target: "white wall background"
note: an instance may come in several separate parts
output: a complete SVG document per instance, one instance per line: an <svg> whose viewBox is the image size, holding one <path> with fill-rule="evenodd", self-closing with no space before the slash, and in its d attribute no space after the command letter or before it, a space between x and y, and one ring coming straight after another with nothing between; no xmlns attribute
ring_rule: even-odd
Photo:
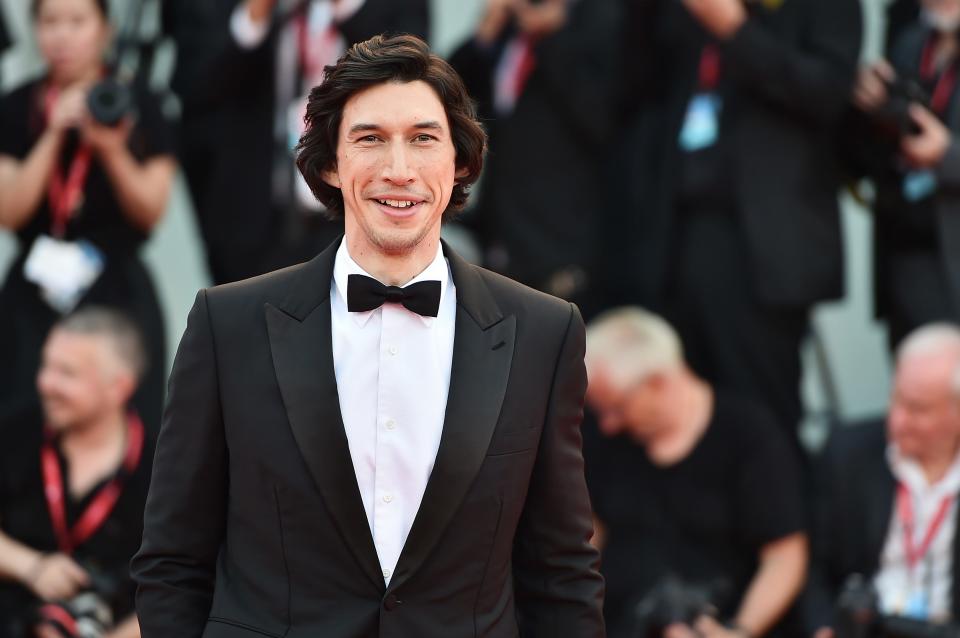
<svg viewBox="0 0 960 638"><path fill-rule="evenodd" d="M842 419L854 419L876 414L884 409L890 374L884 329L872 319L869 260L871 223L868 213L845 201L844 220L846 234L848 269L847 299L838 303L826 304L816 309L813 319L815 337L805 351L804 391L810 415L807 433L814 444L823 436L822 424L835 413ZM189 199L182 180L178 180L167 214L146 248L145 256L157 283L165 312L170 348L174 349L185 326L186 316L197 288L209 284ZM41 70L29 31L27 11L29 0L0 0L0 7L12 28L18 44L0 59L0 78L8 89ZM442 54L447 53L469 33L483 6L483 0L433 0L433 45ZM875 57L880 49L883 31L882 10L887 0L863 0L866 23L865 57ZM16 247L10 235L0 230L0 274L4 273ZM131 5L129 0L113 0L118 16Z"/></svg>

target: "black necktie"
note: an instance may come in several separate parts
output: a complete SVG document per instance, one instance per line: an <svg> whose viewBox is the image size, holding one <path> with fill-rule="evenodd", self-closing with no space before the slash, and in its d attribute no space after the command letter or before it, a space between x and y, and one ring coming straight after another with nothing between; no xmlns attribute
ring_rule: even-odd
<svg viewBox="0 0 960 638"><path fill-rule="evenodd" d="M348 312L364 312L376 309L386 303L399 303L409 310L422 316L437 317L439 308L442 282L434 280L422 281L403 287L387 286L370 277L353 273L348 277L347 300Z"/></svg>

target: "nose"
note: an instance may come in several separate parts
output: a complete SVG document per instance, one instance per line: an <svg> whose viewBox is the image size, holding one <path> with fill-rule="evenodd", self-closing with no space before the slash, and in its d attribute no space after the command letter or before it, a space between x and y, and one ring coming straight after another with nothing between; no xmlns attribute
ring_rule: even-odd
<svg viewBox="0 0 960 638"><path fill-rule="evenodd" d="M397 185L404 185L412 183L415 179L415 174L412 168L409 155L409 150L404 142L395 142L390 149L389 155L383 169L383 176L385 180Z"/></svg>

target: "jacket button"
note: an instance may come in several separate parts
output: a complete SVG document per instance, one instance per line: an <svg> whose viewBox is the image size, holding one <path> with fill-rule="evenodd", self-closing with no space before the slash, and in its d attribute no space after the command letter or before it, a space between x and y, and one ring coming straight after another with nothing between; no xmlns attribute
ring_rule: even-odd
<svg viewBox="0 0 960 638"><path fill-rule="evenodd" d="M384 606L387 611L392 611L394 610L403 603L399 600L395 594L390 594L385 598L384 602Z"/></svg>

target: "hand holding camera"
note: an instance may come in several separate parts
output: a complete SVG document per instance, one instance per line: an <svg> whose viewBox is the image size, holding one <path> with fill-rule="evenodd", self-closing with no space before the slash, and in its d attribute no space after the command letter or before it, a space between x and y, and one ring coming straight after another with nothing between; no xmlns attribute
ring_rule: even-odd
<svg viewBox="0 0 960 638"><path fill-rule="evenodd" d="M908 112L917 132L902 137L900 148L907 163L914 169L930 169L936 167L942 160L948 149L952 139L950 131L930 110L918 103L911 103Z"/></svg>
<svg viewBox="0 0 960 638"><path fill-rule="evenodd" d="M893 84L896 80L896 72L887 60L880 59L871 64L863 66L859 70L853 94L854 104L861 110L867 113L873 113L886 103L889 98L888 86Z"/></svg>
<svg viewBox="0 0 960 638"><path fill-rule="evenodd" d="M73 597L81 590L90 585L90 578L86 571L72 559L64 554L57 553L41 556L25 579L24 584L39 598L45 601L52 601L65 599Z"/></svg>

